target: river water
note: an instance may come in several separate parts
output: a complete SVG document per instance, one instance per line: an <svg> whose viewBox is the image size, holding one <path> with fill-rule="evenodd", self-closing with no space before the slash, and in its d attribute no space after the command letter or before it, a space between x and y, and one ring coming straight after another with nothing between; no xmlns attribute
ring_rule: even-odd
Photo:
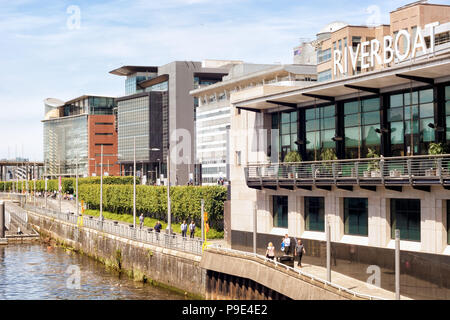
<svg viewBox="0 0 450 320"><path fill-rule="evenodd" d="M73 300L173 300L184 299L184 296L165 289L131 280L124 274L107 270L104 265L89 257L58 247L49 247L43 244L38 243L34 244L13 244L0 247L0 299L15 299L24 300L28 299Z"/></svg>

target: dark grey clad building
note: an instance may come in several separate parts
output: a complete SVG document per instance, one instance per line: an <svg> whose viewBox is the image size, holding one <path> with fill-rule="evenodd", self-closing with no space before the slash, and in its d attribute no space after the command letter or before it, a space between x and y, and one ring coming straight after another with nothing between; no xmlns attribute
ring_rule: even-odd
<svg viewBox="0 0 450 320"><path fill-rule="evenodd" d="M186 184L190 181L199 180L195 173L200 171L195 165L195 132L194 128L195 108L199 103L188 93L197 86L212 84L221 80L228 72L230 62L215 63L186 61L176 61L162 66L124 66L109 72L115 75L125 76L125 96L117 99L118 139L118 145L119 161L122 175L131 175L133 171L134 151L134 139L136 139L136 158L138 175L142 175L150 183L154 183L161 173L166 175L168 149L170 145L170 176L171 184Z"/></svg>

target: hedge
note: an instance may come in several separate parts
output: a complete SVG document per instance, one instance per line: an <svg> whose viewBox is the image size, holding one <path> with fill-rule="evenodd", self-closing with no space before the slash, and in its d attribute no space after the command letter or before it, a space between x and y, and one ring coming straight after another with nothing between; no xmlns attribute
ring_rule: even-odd
<svg viewBox="0 0 450 320"><path fill-rule="evenodd" d="M227 189L222 186L175 186L170 188L172 221L175 223L193 219L199 224L201 220L201 199L205 199L205 211L208 212L209 226L217 230L223 230L223 217L224 203L227 198ZM138 216L143 212L145 216L162 220L167 221L167 189L163 186L147 186L139 185L136 189L136 211ZM105 185L103 188L103 210L118 213L132 214L133 210L133 185ZM98 185L83 184L79 188L79 197L87 203L90 209L99 209L100 199L100 189Z"/></svg>
<svg viewBox="0 0 450 320"><path fill-rule="evenodd" d="M103 185L133 185L133 176L103 176ZM62 191L65 193L74 194L75 190L76 178L62 178ZM89 185L95 185L100 184L100 177L88 177L86 178L79 178L78 183L79 187L86 184ZM16 181L0 181L0 192L5 191L13 191L13 184L17 187ZM47 191L53 192L54 191L58 191L58 179L47 180ZM45 191L45 180L36 180L36 191L39 192ZM26 187L26 181L19 181L18 191L23 191ZM34 189L34 181L30 180L28 182L28 190L31 191ZM137 185L140 183L140 179L137 176L136 181Z"/></svg>

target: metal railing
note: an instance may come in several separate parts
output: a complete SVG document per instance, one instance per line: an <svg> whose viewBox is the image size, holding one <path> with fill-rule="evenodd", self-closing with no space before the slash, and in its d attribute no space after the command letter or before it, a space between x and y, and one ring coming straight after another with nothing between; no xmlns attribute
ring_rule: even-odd
<svg viewBox="0 0 450 320"><path fill-rule="evenodd" d="M307 181L313 183L324 181L344 181L376 180L383 185L386 181L410 183L412 184L413 180L425 179L432 184L444 184L444 180L450 178L450 155L440 155L432 156L428 155L426 156L396 157L384 158L357 159L292 163L250 164L245 168L246 181L286 180Z"/></svg>
<svg viewBox="0 0 450 320"><path fill-rule="evenodd" d="M31 211L62 221L75 225L82 228L88 228L102 232L107 233L128 239L150 244L162 247L200 255L202 254L202 245L203 243L201 239L183 237L177 234L159 233L148 228L134 228L133 225L129 225L105 219L103 220L89 216L83 215L78 216L74 213L66 213L48 209L33 206L29 204L25 204L24 209Z"/></svg>
<svg viewBox="0 0 450 320"><path fill-rule="evenodd" d="M275 268L279 267L310 279L312 281L317 282L330 287L334 288L340 292L344 292L357 298L372 300L389 300L384 298L365 294L359 293L329 281L320 278L303 271L304 270L296 269L281 263L275 260L270 259L264 256L248 252L240 251L232 249L222 247L216 244L210 244L207 248L212 248L216 250L235 254L243 256L250 258L255 258L263 262L273 264Z"/></svg>

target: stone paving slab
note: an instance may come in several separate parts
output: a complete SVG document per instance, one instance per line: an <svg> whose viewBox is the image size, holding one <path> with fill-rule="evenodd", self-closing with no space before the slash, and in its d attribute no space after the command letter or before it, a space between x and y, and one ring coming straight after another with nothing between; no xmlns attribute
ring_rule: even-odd
<svg viewBox="0 0 450 320"><path fill-rule="evenodd" d="M371 284L355 279L337 272L332 271L331 276L332 282L336 284L358 293L369 295L386 299L395 300L395 293L375 286ZM309 274L317 277L323 279L327 279L327 272L326 268L309 264L302 263L302 268L298 268L296 261L295 263L295 269L299 269ZM401 300L412 300L405 296L401 296Z"/></svg>

